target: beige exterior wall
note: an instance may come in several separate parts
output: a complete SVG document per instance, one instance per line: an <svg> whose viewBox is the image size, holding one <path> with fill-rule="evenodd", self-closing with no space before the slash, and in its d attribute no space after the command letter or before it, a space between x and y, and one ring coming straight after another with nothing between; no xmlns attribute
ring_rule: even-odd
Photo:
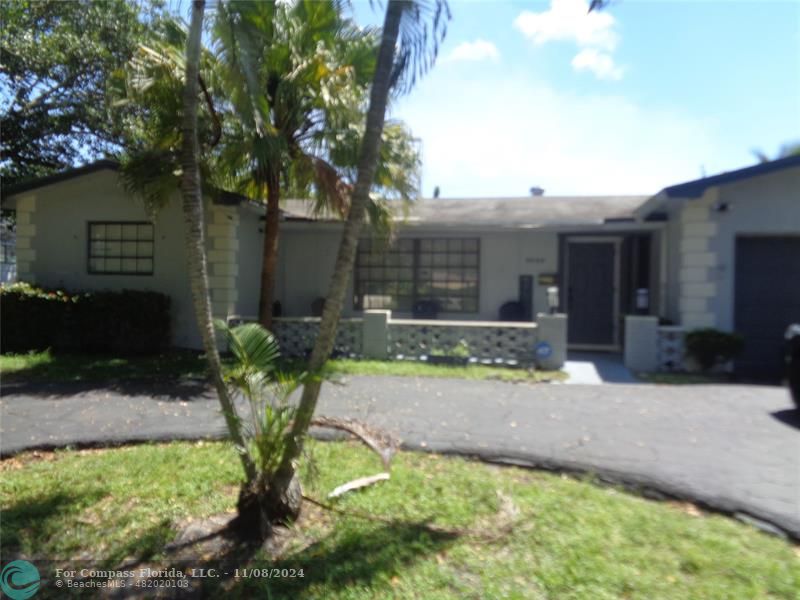
<svg viewBox="0 0 800 600"><path fill-rule="evenodd" d="M556 232L522 232L514 231L496 232L432 231L408 227L399 229L398 236L418 238L474 237L480 239L480 294L479 311L474 313L440 313L441 319L496 320L502 303L518 299L519 275L529 274L534 276L534 312L546 312L546 286L537 285L537 276L542 273L556 273L558 241ZM279 273L276 296L281 302L284 316L309 316L313 299L325 296L333 270L341 234L339 227L283 223L281 232ZM348 295L344 309L344 317L361 314L353 309L353 280L348 285ZM255 273L260 264L260 258L257 264L247 265L246 273ZM252 309L257 312L257 306L249 307L243 302L243 310ZM395 311L398 319L409 315Z"/></svg>
<svg viewBox="0 0 800 600"><path fill-rule="evenodd" d="M36 195L28 193L16 198L13 204L16 214L17 225L16 229L17 281L35 282L34 267L36 259L36 252L34 248L33 241L36 234Z"/></svg>
<svg viewBox="0 0 800 600"><path fill-rule="evenodd" d="M183 221L178 197L157 214L154 224L154 273L150 275L120 275L88 274L88 221L149 221L141 202L134 199L121 187L116 171L104 170L36 189L5 200L4 205L17 210L18 228L18 243L22 240L18 255L19 280L33 282L38 285L76 290L128 289L158 291L171 297L173 323L172 340L177 347L201 348L192 308L183 237ZM230 304L230 297L225 290L235 288L235 281L217 266L223 264L235 264L235 259L210 258L211 274L214 279L212 293L219 302L217 316L223 316L222 305ZM210 241L213 249L213 242L236 233L228 228L216 231ZM220 224L212 208L211 223Z"/></svg>
<svg viewBox="0 0 800 600"><path fill-rule="evenodd" d="M727 211L712 214L718 233L711 241L710 250L716 258L716 285L718 293L709 300L710 309L716 316L718 328L730 331L734 325L734 285L736 236L745 235L771 236L790 235L800 235L800 166L721 187L719 193L719 202L727 205Z"/></svg>
<svg viewBox="0 0 800 600"><path fill-rule="evenodd" d="M686 328L709 327L732 330L734 325L734 286L736 237L744 235L800 235L800 168L792 168L709 189L701 198L684 200L672 199L667 202L673 205L668 226L670 249L673 265L670 272L673 283L668 313L677 314L677 321Z"/></svg>
<svg viewBox="0 0 800 600"><path fill-rule="evenodd" d="M702 198L685 203L679 214L681 236L678 246L679 260L676 282L681 290L678 299L680 322L685 326L691 328L716 326L716 318L710 303L710 298L717 294L716 275L716 256L710 252L710 245L717 233L717 226L711 217L712 206L717 202L717 188L712 188L706 192Z"/></svg>
<svg viewBox="0 0 800 600"><path fill-rule="evenodd" d="M207 234L209 284L212 303L212 313L215 318L225 320L227 316L236 314L239 295L238 283L239 275L239 243L238 239L239 219L239 207L217 206L209 206L206 215L206 228Z"/></svg>

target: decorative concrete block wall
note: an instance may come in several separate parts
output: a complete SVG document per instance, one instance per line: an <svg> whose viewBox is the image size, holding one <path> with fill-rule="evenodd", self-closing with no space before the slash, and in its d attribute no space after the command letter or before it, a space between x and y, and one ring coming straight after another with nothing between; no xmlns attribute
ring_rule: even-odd
<svg viewBox="0 0 800 600"><path fill-rule="evenodd" d="M535 362L543 369L557 369L562 367L566 358L566 330L567 320L565 315L538 315L539 323L424 320L392 319L390 310L365 311L363 318L340 319L334 351L336 356L381 359L420 359L431 355L434 350L448 352L463 341L469 346L471 358L482 362L514 364L531 364ZM281 317L273 319L273 332L280 342L282 355L302 358L309 355L318 334L320 317ZM255 317L230 316L227 323L232 326L245 322L256 321ZM545 356L536 357L536 347L546 341L550 353Z"/></svg>
<svg viewBox="0 0 800 600"><path fill-rule="evenodd" d="M457 346L463 341L469 346L470 357L480 361L530 363L534 361L536 344L538 339L536 323L509 323L474 321L456 321L391 319L388 326L388 352L390 358L418 358L431 355L433 351L447 352Z"/></svg>
<svg viewBox="0 0 800 600"><path fill-rule="evenodd" d="M658 371L667 372L686 371L685 354L685 345L684 341L686 330L683 326L659 326L657 333L657 343Z"/></svg>
<svg viewBox="0 0 800 600"><path fill-rule="evenodd" d="M290 357L306 357L310 355L319 331L320 317L283 317L273 319L273 333L279 341L282 355ZM334 350L334 356L356 358L362 356L362 331L364 327L362 319L341 319L338 327Z"/></svg>
<svg viewBox="0 0 800 600"><path fill-rule="evenodd" d="M214 317L224 319L235 312L235 308L238 297L237 281L238 275L237 255L238 251L237 229L239 222L239 214L236 207L211 205L208 212L207 239L210 292L212 303L212 312Z"/></svg>
<svg viewBox="0 0 800 600"><path fill-rule="evenodd" d="M680 245L680 264L679 277L681 293L679 301L680 320L688 328L711 327L716 326L716 318L709 301L718 293L715 269L717 265L717 255L711 251L712 242L717 233L718 225L712 218L712 207L718 197L718 188L712 188L702 198L689 201L682 209L680 215L682 234Z"/></svg>
<svg viewBox="0 0 800 600"><path fill-rule="evenodd" d="M18 199L16 205L16 240L17 280L34 283L33 264L36 259L36 251L33 244L36 233L35 217L36 197L29 194Z"/></svg>
<svg viewBox="0 0 800 600"><path fill-rule="evenodd" d="M624 360L626 367L637 372L674 372L687 370L684 339L687 329L682 326L663 326L658 324L658 317L652 316L626 316L625 323L625 337Z"/></svg>

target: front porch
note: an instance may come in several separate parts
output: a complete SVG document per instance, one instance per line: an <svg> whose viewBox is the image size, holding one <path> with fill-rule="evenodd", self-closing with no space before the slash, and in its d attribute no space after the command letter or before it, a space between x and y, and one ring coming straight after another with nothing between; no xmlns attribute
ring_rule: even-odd
<svg viewBox="0 0 800 600"><path fill-rule="evenodd" d="M407 228L388 247L366 237L360 245L342 317L361 318L368 310L391 310L394 319L421 319L454 322L532 323L539 313L559 312L569 315L568 343L571 349L622 351L626 314L666 315L666 255L663 223L614 223L587 227L543 227L532 230L490 230L474 228ZM340 238L334 225L285 223L276 291L281 317L297 318L320 315ZM254 314L255 307L240 309L244 314Z"/></svg>

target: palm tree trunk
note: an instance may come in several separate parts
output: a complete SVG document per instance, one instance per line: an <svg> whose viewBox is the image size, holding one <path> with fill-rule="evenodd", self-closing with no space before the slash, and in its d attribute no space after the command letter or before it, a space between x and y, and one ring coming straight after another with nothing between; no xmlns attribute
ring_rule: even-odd
<svg viewBox="0 0 800 600"><path fill-rule="evenodd" d="M267 183L268 187L267 194L267 203L264 232L259 307L259 323L269 330L272 326L274 292L277 268L280 209L280 177L278 172L268 174Z"/></svg>
<svg viewBox="0 0 800 600"><path fill-rule="evenodd" d="M204 0L194 0L186 52L186 79L183 102L184 113L182 128L183 137L181 161L183 172L181 184L185 242L194 311L203 342L213 382L216 389L231 439L236 446L243 447L244 442L237 420L234 407L222 376L222 369L213 327L207 265L205 252L204 211L198 161L197 117L198 107L198 76L202 26L205 4ZM245 453L240 454L247 481L251 483L256 477L256 467Z"/></svg>
<svg viewBox="0 0 800 600"><path fill-rule="evenodd" d="M405 2L397 0L391 0L387 7L379 52L370 98L370 104L358 164L358 175L347 220L344 227L336 262L322 316L319 333L312 352L309 367L311 373L318 373L329 358L334 346L336 332L349 281L354 265L358 241L364 220L370 190L374 181L395 59L395 50ZM322 382L315 378L305 384L297 412L287 439L287 447L281 463L269 487L273 499L281 498L294 477L294 463L302 451L303 443L317 404Z"/></svg>

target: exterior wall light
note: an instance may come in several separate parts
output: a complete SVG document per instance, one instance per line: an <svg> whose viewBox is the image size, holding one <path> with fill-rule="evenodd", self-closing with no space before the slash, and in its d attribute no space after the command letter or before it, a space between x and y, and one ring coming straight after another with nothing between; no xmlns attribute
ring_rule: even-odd
<svg viewBox="0 0 800 600"><path fill-rule="evenodd" d="M547 287L546 294L547 292L547 303L549 310L549 314L556 314L559 304L559 288L555 286Z"/></svg>
<svg viewBox="0 0 800 600"><path fill-rule="evenodd" d="M649 301L649 289L645 288L640 288L636 290L635 304L636 310L641 314L645 314L648 312L650 304Z"/></svg>

